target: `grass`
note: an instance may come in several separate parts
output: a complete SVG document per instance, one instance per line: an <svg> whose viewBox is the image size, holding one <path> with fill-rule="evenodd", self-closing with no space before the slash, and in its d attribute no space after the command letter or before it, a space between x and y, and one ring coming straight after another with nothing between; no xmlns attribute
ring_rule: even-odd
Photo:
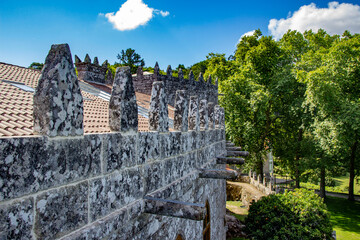
<svg viewBox="0 0 360 240"><path fill-rule="evenodd" d="M241 201L227 201L226 204L226 208L233 213L231 214L233 215L239 220L242 222L244 222L247 215L248 215L248 211L243 205Z"/></svg>
<svg viewBox="0 0 360 240"><path fill-rule="evenodd" d="M332 178L335 180L335 186L333 187L326 186L326 191L333 192L346 193L347 195L348 191L349 179L349 174L346 175ZM300 185L301 187L309 189L319 189L319 185L309 183L305 183L301 182ZM356 179L354 181L354 194L359 195L360 195L360 181Z"/></svg>
<svg viewBox="0 0 360 240"><path fill-rule="evenodd" d="M351 240L360 239L360 202L351 202L345 199L338 198L332 197L327 197L326 202L328 209L331 214L331 220L332 224L337 236L337 240Z"/></svg>

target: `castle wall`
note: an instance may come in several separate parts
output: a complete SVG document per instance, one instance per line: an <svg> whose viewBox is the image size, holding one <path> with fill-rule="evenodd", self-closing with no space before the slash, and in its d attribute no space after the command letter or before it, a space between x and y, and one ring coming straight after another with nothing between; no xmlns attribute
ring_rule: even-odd
<svg viewBox="0 0 360 240"><path fill-rule="evenodd" d="M192 78L186 79L182 77L174 77L170 74L164 75L157 73L147 75L143 75L142 71L138 71L136 76L133 77L133 80L135 91L150 95L152 87L153 82L158 81L163 81L165 85L165 90L167 97L167 103L174 107L176 92L178 90L186 90L188 98L191 96L196 95L201 99L205 99L209 102L213 102L214 104L218 104L218 86L213 84L209 82L206 82L200 79L196 81Z"/></svg>
<svg viewBox="0 0 360 240"><path fill-rule="evenodd" d="M128 69L118 69L115 78L112 99L112 111L119 113L110 115L114 126L124 130L112 133L83 135L82 131L71 131L71 125L83 119L82 110L69 122L61 117L62 106L58 100L71 95L71 91L78 92L78 84L69 84L73 89L57 85L62 75L69 78L66 82L74 81L74 71L69 49L64 48L62 55L51 58L54 53L59 54L59 45L53 45L45 62L48 67L44 72L57 72L59 67L70 74L61 74L50 79L45 79L50 74L43 74L43 82L47 81L53 95L49 95L48 104L58 103L55 109L38 107L45 116L59 116L51 121L38 121L38 127L49 131L38 131L44 135L39 136L10 138L0 138L0 239L150 239L175 239L179 233L186 239L202 239L203 220L193 220L185 216L174 217L171 210L167 216L148 212L147 198L172 200L204 206L209 201L211 221L211 239L225 239L226 232L224 224L226 196L225 180L204 178L199 177L199 169L225 169L225 164L216 164L216 157L225 154L225 134L223 116L216 116L201 131L198 125L192 131L188 131L185 122L175 126L184 126L181 131L168 132L163 110L166 105L163 82L155 82L152 90L151 109L154 119L150 124L159 130L148 132L138 132L134 119L128 119L138 114L128 114L129 109L133 109L132 95L136 95L133 90L131 76ZM38 86L35 96L46 95L46 89ZM178 101L176 108L188 109L186 101ZM199 111L192 111L192 116L199 118ZM178 117L179 121L188 121L186 113L183 118ZM182 114L187 111L174 111ZM72 106L71 101L65 106ZM200 111L201 115L208 111ZM221 114L221 110L214 113ZM61 66L56 61L65 65ZM200 124L198 119L195 124Z"/></svg>

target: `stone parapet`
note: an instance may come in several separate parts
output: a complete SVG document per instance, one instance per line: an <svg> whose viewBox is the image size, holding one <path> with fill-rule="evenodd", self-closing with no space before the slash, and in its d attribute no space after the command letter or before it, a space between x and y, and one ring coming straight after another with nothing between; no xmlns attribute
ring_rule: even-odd
<svg viewBox="0 0 360 240"><path fill-rule="evenodd" d="M131 80L126 71L119 70L115 78L112 96L114 132L102 134L80 135L65 135L58 132L54 134L14 138L0 138L0 239L175 239L180 232L186 239L202 239L202 220L196 221L181 217L181 204L176 205L177 212L164 215L156 215L156 209L150 210L151 205L144 204L149 197L160 198L165 202L181 201L184 206L203 206L207 201L210 205L211 239L225 239L226 231L224 224L226 196L225 179L199 178L199 169L212 169L216 172L221 172L226 169L224 164L217 164L217 157L225 155L225 132L220 119L217 129L199 128L199 119L195 121L194 129L189 132L184 123L190 118L182 110L179 114L183 119L179 120L179 131L169 132L165 124L161 119L167 119L166 99L161 91L164 87L163 82L155 82L153 88L154 94L151 104L156 105L151 111L161 117L153 117L157 127L151 132L138 132L129 107L134 105L132 93L127 91L131 86ZM208 125L207 111L209 107L204 100L201 106L203 127ZM186 101L179 99L179 109L187 107ZM74 112L77 104L70 104L67 111ZM72 76L69 68L69 71L60 76ZM47 126L39 126L40 133ZM198 110L192 111L198 119ZM48 66L58 66L50 62ZM127 114L125 121L123 114Z"/></svg>

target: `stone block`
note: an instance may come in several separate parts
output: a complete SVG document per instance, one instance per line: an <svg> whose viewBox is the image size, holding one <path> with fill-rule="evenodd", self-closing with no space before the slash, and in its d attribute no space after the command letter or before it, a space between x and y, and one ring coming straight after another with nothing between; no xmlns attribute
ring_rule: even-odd
<svg viewBox="0 0 360 240"><path fill-rule="evenodd" d="M16 201L8 204L0 205L0 239L31 239L32 237L31 231L33 226L34 218L34 201L32 197L20 201Z"/></svg>
<svg viewBox="0 0 360 240"><path fill-rule="evenodd" d="M145 182L145 194L147 194L154 191L159 188L163 187L167 181L166 179L170 178L170 174L169 173L165 171L165 165L164 161L159 161L148 164L144 169L146 171L144 172Z"/></svg>
<svg viewBox="0 0 360 240"><path fill-rule="evenodd" d="M93 221L101 217L105 216L126 205L142 197L144 192L144 188L141 176L140 170L136 168L131 168L123 171L114 173L109 176L94 180L90 181L90 212L91 220Z"/></svg>
<svg viewBox="0 0 360 240"><path fill-rule="evenodd" d="M136 165L136 157L137 159L136 150L136 135L127 135L123 136L122 134L118 133L112 133L104 135L104 153L103 157L104 161L104 171L107 173L126 167L130 167Z"/></svg>
<svg viewBox="0 0 360 240"><path fill-rule="evenodd" d="M159 137L159 133L153 132L139 132L138 135L138 139L137 146L138 155L137 164L140 165L145 163L146 162L150 162L151 160L158 159L160 156L160 149L161 149Z"/></svg>
<svg viewBox="0 0 360 240"><path fill-rule="evenodd" d="M87 224L88 220L88 186L87 181L76 185L66 187L49 191L36 197L36 215L34 231L38 239L54 239L65 235Z"/></svg>
<svg viewBox="0 0 360 240"><path fill-rule="evenodd" d="M86 135L80 138L58 139L50 139L46 137L36 137L14 138L0 139L0 172L1 176L0 201L15 198L49 188L84 179L95 175L101 172L100 163L101 141L100 135Z"/></svg>

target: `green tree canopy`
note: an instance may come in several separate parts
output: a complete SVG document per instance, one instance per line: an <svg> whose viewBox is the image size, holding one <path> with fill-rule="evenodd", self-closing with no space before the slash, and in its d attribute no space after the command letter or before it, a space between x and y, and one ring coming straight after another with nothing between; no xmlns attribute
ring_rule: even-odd
<svg viewBox="0 0 360 240"><path fill-rule="evenodd" d="M120 61L120 63L119 65L125 66L129 66L131 69L132 74L136 73L138 66L144 67L145 66L145 62L138 53L136 53L134 49L130 48L129 48L124 51L123 49L120 54L117 55L117 57ZM117 64L116 62L115 65Z"/></svg>

